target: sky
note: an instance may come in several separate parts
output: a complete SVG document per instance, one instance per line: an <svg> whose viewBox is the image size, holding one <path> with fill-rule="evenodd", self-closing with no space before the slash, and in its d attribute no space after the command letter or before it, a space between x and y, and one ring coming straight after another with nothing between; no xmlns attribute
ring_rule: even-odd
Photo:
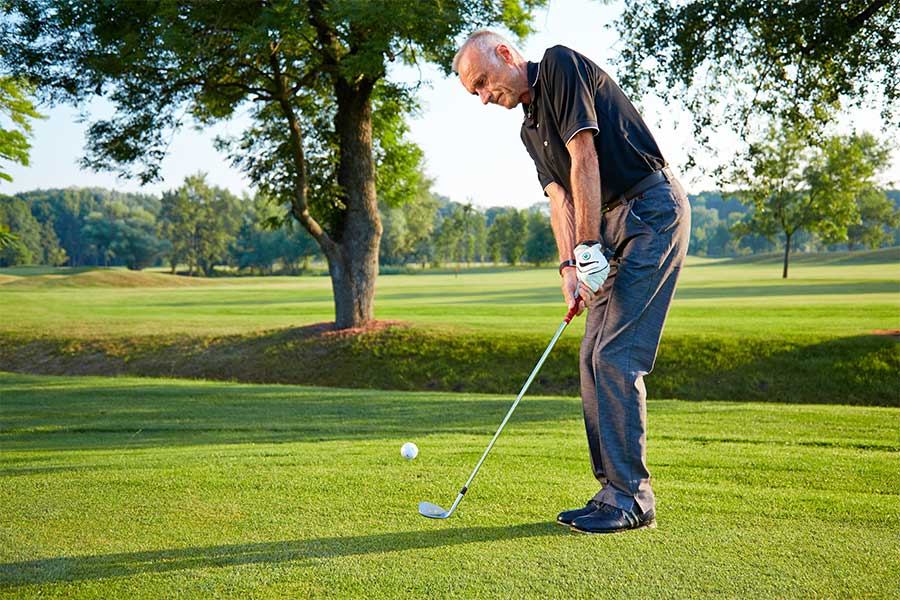
<svg viewBox="0 0 900 600"><path fill-rule="evenodd" d="M396 66L389 74L392 80L427 83L420 88L421 113L410 120L410 138L424 150L427 174L434 180L432 190L459 202L471 202L477 206L514 206L522 209L544 199L533 165L520 140L521 109L508 110L494 105L483 106L477 98L468 94L455 77L446 77L432 65L415 68ZM81 169L77 162L83 154L87 124L80 120L80 111L67 106L37 108L47 119L34 122L30 166L4 165L14 182L0 181L0 193L12 194L37 188L96 187L156 194L179 187L186 176L202 171L208 173L208 181L240 195L254 193L247 179L229 164L225 155L216 151L212 142L217 135L239 135L248 121L239 118L199 131L189 125L174 135L161 170L163 181L141 187L137 180L123 180L110 173L99 173ZM616 79L614 60L617 54L618 35L609 26L622 10L622 2L603 4L594 0L550 0L545 8L535 12L534 32L519 50L526 59L538 62L546 48L561 43L587 56ZM678 107L667 107L655 97L636 102L668 162L673 165L686 189L692 193L715 189L715 183L698 168L684 170L692 142L690 114ZM842 121L842 130L854 129L880 134L881 120L876 111L855 111ZM88 119L109 116L113 108L101 99L83 108ZM734 154L737 147L733 140L721 135L713 140L718 155ZM900 151L896 151L891 169L885 175L885 182L900 182Z"/></svg>

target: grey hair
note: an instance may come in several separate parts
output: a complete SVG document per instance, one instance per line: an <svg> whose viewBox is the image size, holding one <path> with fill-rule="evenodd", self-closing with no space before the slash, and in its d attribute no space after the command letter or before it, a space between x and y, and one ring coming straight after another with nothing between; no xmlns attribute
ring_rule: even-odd
<svg viewBox="0 0 900 600"><path fill-rule="evenodd" d="M517 49L505 38L499 34L489 30L484 29L476 31L470 35L462 45L454 57L452 64L452 70L455 74L459 75L459 65L461 57L470 46L473 46L483 54L487 56L495 65L500 61L493 50L500 44L506 45L514 56L521 58L521 56Z"/></svg>

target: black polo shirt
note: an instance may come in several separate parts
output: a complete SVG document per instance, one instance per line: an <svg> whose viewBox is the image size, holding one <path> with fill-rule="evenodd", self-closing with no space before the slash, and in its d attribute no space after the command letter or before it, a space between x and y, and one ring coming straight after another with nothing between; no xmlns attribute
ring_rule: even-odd
<svg viewBox="0 0 900 600"><path fill-rule="evenodd" d="M571 194L570 176L571 160L565 144L579 131L590 128L594 133L594 144L598 155L601 186L601 200L604 205L625 192L653 171L663 168L666 164L658 145L638 112L611 77L586 57L564 46L554 46L546 51L540 63L528 62L527 67L531 104L524 105L525 115L521 130L521 138L536 166L539 180L543 189L555 181Z"/></svg>

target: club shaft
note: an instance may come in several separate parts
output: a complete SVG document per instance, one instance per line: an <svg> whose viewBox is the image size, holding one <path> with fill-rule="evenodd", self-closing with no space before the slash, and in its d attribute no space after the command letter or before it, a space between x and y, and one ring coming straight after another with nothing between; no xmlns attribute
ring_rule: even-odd
<svg viewBox="0 0 900 600"><path fill-rule="evenodd" d="M557 341L567 326L571 317L570 315L561 325L537 363L499 427L463 488L459 495L450 512L456 507L468 488L506 424L543 364Z"/></svg>

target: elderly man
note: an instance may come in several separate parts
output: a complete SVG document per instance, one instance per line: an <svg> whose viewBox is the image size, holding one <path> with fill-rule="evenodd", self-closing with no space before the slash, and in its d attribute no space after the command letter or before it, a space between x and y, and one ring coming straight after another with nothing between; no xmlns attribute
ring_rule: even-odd
<svg viewBox="0 0 900 600"><path fill-rule="evenodd" d="M511 44L494 32L480 31L471 35L454 58L453 67L465 89L486 104L497 104L508 109L524 105L521 138L535 164L540 185L550 199L551 221L559 254L563 298L571 309L576 293L589 309L580 354L582 404L592 468L602 488L584 507L560 512L556 521L580 532L607 533L656 526L655 502L646 461L646 393L643 377L652 370L663 328L689 242L690 208L685 193L673 176L643 119L610 76L587 58L561 45L548 49L539 63L526 62Z"/></svg>

